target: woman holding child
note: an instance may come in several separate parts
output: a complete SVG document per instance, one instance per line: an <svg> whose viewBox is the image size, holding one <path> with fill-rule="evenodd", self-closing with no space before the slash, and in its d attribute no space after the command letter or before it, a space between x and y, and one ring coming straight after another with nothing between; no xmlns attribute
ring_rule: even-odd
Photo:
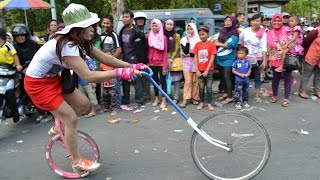
<svg viewBox="0 0 320 180"><path fill-rule="evenodd" d="M279 83L282 76L283 76L284 82L284 98L282 104L283 108L289 106L289 97L292 85L292 71L290 70L286 70L282 72L279 72L274 69L278 68L281 64L281 59L288 48L289 37L288 32L288 27L287 26L283 26L283 18L281 14L276 14L272 17L271 21L272 25L272 29L268 31L267 36L267 41L268 47L269 45L271 49L269 53L269 65L272 66L273 70L273 74L272 87L273 95L271 99L270 98L270 102L275 103L278 101L278 93Z"/></svg>

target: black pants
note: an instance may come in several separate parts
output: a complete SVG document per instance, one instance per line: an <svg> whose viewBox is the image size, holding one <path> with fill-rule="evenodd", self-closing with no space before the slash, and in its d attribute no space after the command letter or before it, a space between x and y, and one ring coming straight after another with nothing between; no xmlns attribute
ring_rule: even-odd
<svg viewBox="0 0 320 180"><path fill-rule="evenodd" d="M224 93L226 93L228 94L228 98L232 98L232 91L234 88L234 76L232 72L232 66L218 66L221 79L220 82L221 87L223 87Z"/></svg>
<svg viewBox="0 0 320 180"><path fill-rule="evenodd" d="M129 82L125 80L124 79L122 83L123 85L123 93L122 104L129 104L130 102L130 84L132 83L135 89L135 102L138 104L143 104L144 102L143 92L142 79L141 77L137 77L133 82Z"/></svg>
<svg viewBox="0 0 320 180"><path fill-rule="evenodd" d="M161 83L161 86L163 90L163 91L167 93L166 80L165 76L163 76L162 71L162 67L160 66L154 66L150 67L152 70L154 74L153 75L153 79L154 79L156 83L160 85ZM159 96L159 92L157 88L155 86L154 88L155 96Z"/></svg>

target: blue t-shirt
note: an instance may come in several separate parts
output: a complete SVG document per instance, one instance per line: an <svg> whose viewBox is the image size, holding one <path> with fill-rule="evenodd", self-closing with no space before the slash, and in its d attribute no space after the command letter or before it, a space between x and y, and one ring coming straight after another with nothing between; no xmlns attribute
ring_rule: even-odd
<svg viewBox="0 0 320 180"><path fill-rule="evenodd" d="M247 59L243 60L237 60L239 59L235 60L232 67L236 70L236 72L244 74L246 74L252 67L250 63ZM237 75L235 75L235 78L236 82L249 82L249 77L244 77L244 78Z"/></svg>
<svg viewBox="0 0 320 180"><path fill-rule="evenodd" d="M94 71L96 69L96 65L95 62L91 57L87 56L85 62L90 70L90 71ZM78 83L83 86L85 86L89 84L89 83L84 80L83 79L79 77L78 79Z"/></svg>

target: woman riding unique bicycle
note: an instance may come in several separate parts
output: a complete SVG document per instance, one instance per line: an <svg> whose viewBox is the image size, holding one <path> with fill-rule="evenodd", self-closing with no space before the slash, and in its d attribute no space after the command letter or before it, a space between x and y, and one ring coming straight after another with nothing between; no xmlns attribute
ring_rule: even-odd
<svg viewBox="0 0 320 180"><path fill-rule="evenodd" d="M89 12L87 8L82 5L76 4L70 4L63 12L62 17L66 26L63 30L56 32L56 37L44 44L35 55L26 72L25 83L25 88L35 105L40 108L51 112L55 118L60 119L64 124L64 130L67 147L72 158L72 168L76 171L93 171L99 168L100 164L81 157L79 151L78 143L77 126L78 122L77 117L87 110L89 106L89 100L76 88L69 93L65 93L62 81L63 78L58 75L61 70L66 69L72 70L80 77L88 82L102 82L108 79L112 79L118 77L128 80L132 79L135 73L139 75L139 70L145 69L145 65L141 64L133 65L119 60L102 52L93 46L91 41L94 35L95 31L94 25L100 21L97 14ZM108 71L90 71L82 58L82 54L86 54L98 60L102 63L118 69ZM50 133L56 133L55 128L50 128Z"/></svg>

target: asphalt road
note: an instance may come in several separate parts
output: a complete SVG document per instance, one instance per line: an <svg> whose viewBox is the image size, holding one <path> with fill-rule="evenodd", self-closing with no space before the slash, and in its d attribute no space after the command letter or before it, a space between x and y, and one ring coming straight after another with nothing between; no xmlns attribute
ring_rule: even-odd
<svg viewBox="0 0 320 180"><path fill-rule="evenodd" d="M102 180L183 180L208 180L194 165L190 151L190 144L192 129L178 114L171 114L175 111L172 106L168 106L168 111L153 112L160 108L153 108L150 103L145 105L143 112L135 114L125 111L121 111L115 117L106 113L90 118L81 118L79 122L79 129L91 135L99 146L102 166L99 170L89 175L87 179ZM275 104L271 104L268 97L263 97L263 103L255 104L252 97L250 102L253 107L247 113L257 117L267 130L270 136L272 145L271 157L265 169L253 179L260 180L281 180L288 179L292 180L319 179L320 171L319 139L320 135L320 100L303 100L296 95L298 84L295 82L290 101L290 106L286 108L281 106L281 101ZM46 180L62 179L51 170L47 164L45 158L44 147L49 139L47 132L54 122L38 124L30 119L26 119L14 125L11 120L4 121L0 127L0 180L19 180L23 179ZM221 108L217 108L213 113L206 110L196 110L194 105L189 105L185 110L197 123L210 114L222 111L235 111L234 107L230 105ZM105 121L111 118L122 118L119 124L110 124ZM309 131L309 135L303 135L293 132L297 130ZM283 97L283 89L280 89L280 97ZM270 88L270 84L264 84L263 87ZM140 122L127 122L134 119Z"/></svg>

